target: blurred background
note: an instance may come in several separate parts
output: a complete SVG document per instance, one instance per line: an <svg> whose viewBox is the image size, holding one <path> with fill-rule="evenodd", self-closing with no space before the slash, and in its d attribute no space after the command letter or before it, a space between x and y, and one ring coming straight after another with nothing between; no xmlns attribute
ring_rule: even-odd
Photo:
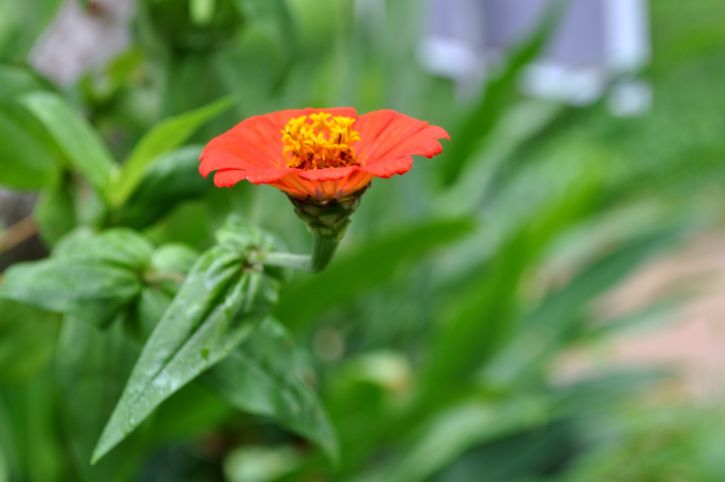
<svg viewBox="0 0 725 482"><path fill-rule="evenodd" d="M0 482L111 481L595 482L704 482L725 480L725 296L725 4L720 0L569 0L54 0L0 1L0 268L47 256L57 240L76 226L129 226L159 243L173 242L204 250L229 212L240 212L301 253L310 247L307 232L276 189L243 185L220 191L195 173L202 144L247 116L290 107L352 105L362 112L389 107L445 127L453 136L440 158L418 160L408 176L374 181L332 266L320 275L295 275L284 289L276 314L300 346L296 365L321 398L337 434L342 459L334 465L317 448L269 420L236 411L199 384L179 392L158 409L145 438L116 463L88 466L88 454L116 400L101 404L99 390L78 387L95 376L99 388L115 383L96 361L103 349L77 345L89 368L70 380L63 376L58 318L29 318L0 306ZM195 133L160 193L152 185L111 221L95 218L86 184L69 166L65 153L29 111L23 96L36 90L58 93L81 113L118 159L126 157L138 139L158 122L230 95L234 105Z"/></svg>

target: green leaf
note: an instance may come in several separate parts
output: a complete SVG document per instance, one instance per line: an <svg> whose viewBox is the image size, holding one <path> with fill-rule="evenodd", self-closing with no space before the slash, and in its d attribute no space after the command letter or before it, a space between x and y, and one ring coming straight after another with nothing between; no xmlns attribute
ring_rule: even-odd
<svg viewBox="0 0 725 482"><path fill-rule="evenodd" d="M504 351L500 353L486 370L486 376L495 384L505 384L520 379L522 372L528 368L541 367L546 356L554 352L564 343L582 314L582 310L640 265L657 253L668 247L672 246L682 237L683 231L681 227L654 230L626 241L583 268L569 283L545 297L538 307L524 319L524 330Z"/></svg>
<svg viewBox="0 0 725 482"><path fill-rule="evenodd" d="M541 424L546 421L550 403L547 400L533 397L519 397L514 400L490 404L473 401L469 401L445 410L424 426L414 437L412 448L401 456L394 458L392 466L388 467L373 480L384 482L415 482L426 480L459 457L470 447L503 437L536 424Z"/></svg>
<svg viewBox="0 0 725 482"><path fill-rule="evenodd" d="M15 381L30 377L45 365L52 355L54 350L57 330L60 320L58 315L12 301L0 299L0 381Z"/></svg>
<svg viewBox="0 0 725 482"><path fill-rule="evenodd" d="M24 93L42 89L44 86L42 80L33 72L29 68L13 65L0 64L0 100L5 101L11 101Z"/></svg>
<svg viewBox="0 0 725 482"><path fill-rule="evenodd" d="M230 98L224 98L197 109L165 120L156 126L141 139L121 168L111 184L108 196L114 206L121 206L132 193L153 161L184 143L198 128L231 106L234 101Z"/></svg>
<svg viewBox="0 0 725 482"><path fill-rule="evenodd" d="M325 450L328 456L333 460L337 460L337 448L335 434L326 414L317 396L303 380L300 374L295 371L295 367L299 366L293 341L284 327L272 319L265 319L251 336L229 356L206 374L203 379L239 410L270 418L292 431L316 443Z"/></svg>
<svg viewBox="0 0 725 482"><path fill-rule="evenodd" d="M16 106L0 103L0 159L0 184L15 189L28 190L42 188L50 183L59 167L58 156L51 150L42 137L27 121L28 114Z"/></svg>
<svg viewBox="0 0 725 482"><path fill-rule="evenodd" d="M41 261L17 264L8 269L0 289L0 298L16 300L46 310L72 315L91 323L102 326L109 322L140 293L142 286L141 274L149 262L152 248L146 240L129 230L118 229L108 231L99 235L92 235L85 232L76 232L59 243L52 257Z"/></svg>
<svg viewBox="0 0 725 482"><path fill-rule="evenodd" d="M138 346L128 337L122 324L115 324L107 330L101 330L73 317L66 317L62 326L55 359L55 380L58 385L57 395L60 414L59 421L67 435L69 455L82 480L89 482L99 481L118 482L129 479L138 468L139 457L144 455L135 449L138 441L134 440L102 463L95 466L88 464L95 443L122 390L140 350Z"/></svg>
<svg viewBox="0 0 725 482"><path fill-rule="evenodd" d="M113 159L102 139L86 120L82 117L58 95L44 92L37 92L25 95L22 100L33 115L38 118L48 131L55 142L74 168L80 172L97 191L104 192L115 167Z"/></svg>
<svg viewBox="0 0 725 482"><path fill-rule="evenodd" d="M250 20L250 24L268 29L274 32L276 36L276 40L290 52L290 57L300 47L299 40L298 29L292 12L286 0L234 0L234 3L238 10Z"/></svg>
<svg viewBox="0 0 725 482"><path fill-rule="evenodd" d="M143 178L123 206L117 209L112 215L115 224L140 228L150 225L168 213L180 203L203 195L210 183L198 174L198 170L201 148L197 146L192 146L179 149L163 155L150 165L146 171Z"/></svg>
<svg viewBox="0 0 725 482"><path fill-rule="evenodd" d="M52 246L79 224L75 205L73 181L68 175L59 175L52 184L45 188L41 193L33 211L33 217L36 221L41 238L48 246Z"/></svg>
<svg viewBox="0 0 725 482"><path fill-rule="evenodd" d="M263 246L266 242L262 234L245 225L233 222L219 234L221 244L210 249L197 261L174 299L148 340L122 395L94 450L93 461L99 460L129 434L162 402L178 390L231 353L269 313L277 295L278 282L263 273L260 267L249 263L249 252Z"/></svg>
<svg viewBox="0 0 725 482"><path fill-rule="evenodd" d="M21 106L15 101L25 93L44 88L43 82L30 69L19 66L0 64L0 137L1 141L0 146L0 183L13 189L30 190L44 187L52 180L59 166L59 157L52 147L52 143L36 120Z"/></svg>
<svg viewBox="0 0 725 482"><path fill-rule="evenodd" d="M149 266L154 249L153 245L143 236L132 230L124 228L115 228L97 234L87 229L78 229L63 239L57 246L53 254L53 258L71 258L77 260L87 260L105 263L138 272Z"/></svg>
<svg viewBox="0 0 725 482"><path fill-rule="evenodd" d="M434 220L402 229L383 238L366 242L364 246L336 258L324 272L305 278L285 291L275 314L289 326L301 326L328 310L357 297L362 293L388 281L405 267L417 262L437 249L460 240L472 232L472 224L469 218ZM308 300L315 300L314 304Z"/></svg>

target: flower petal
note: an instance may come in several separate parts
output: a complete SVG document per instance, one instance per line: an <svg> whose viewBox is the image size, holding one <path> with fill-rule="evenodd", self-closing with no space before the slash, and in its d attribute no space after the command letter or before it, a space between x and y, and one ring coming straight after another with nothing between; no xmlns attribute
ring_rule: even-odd
<svg viewBox="0 0 725 482"><path fill-rule="evenodd" d="M215 173L214 178L214 184L218 187L231 187L241 181L245 179L245 175L243 171L235 170L220 170Z"/></svg>
<svg viewBox="0 0 725 482"><path fill-rule="evenodd" d="M290 169L299 177L310 181L317 182L343 179L353 174L359 170L359 166L345 166L347 167L327 168L310 170L298 169Z"/></svg>
<svg viewBox="0 0 725 482"><path fill-rule="evenodd" d="M392 110L379 110L359 117L355 125L356 130L360 133L361 140L355 147L358 158L362 165L363 170L378 177L386 177L407 172L411 168L413 154L430 158L442 152L442 147L438 139L449 139L447 132L440 127L431 125L426 122L404 115Z"/></svg>
<svg viewBox="0 0 725 482"><path fill-rule="evenodd" d="M256 181L251 179L264 179L273 174L257 172L267 170L271 168L284 168L283 148L281 137L281 131L290 119L316 112L328 112L333 115L356 116L355 108L340 107L342 108L319 109L313 108L284 110L249 118L241 122L226 132L211 140L201 154L199 172L205 177L214 171L228 169L242 170L249 173L247 178L252 182L261 183L266 181Z"/></svg>

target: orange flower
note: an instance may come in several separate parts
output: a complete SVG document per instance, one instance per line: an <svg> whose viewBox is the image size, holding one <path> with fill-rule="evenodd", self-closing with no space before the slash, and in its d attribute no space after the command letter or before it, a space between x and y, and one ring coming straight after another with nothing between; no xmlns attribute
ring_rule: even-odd
<svg viewBox="0 0 725 482"><path fill-rule="evenodd" d="M414 154L430 158L441 153L442 147L438 140L450 138L444 129L390 110L380 110L358 116L354 108L306 109L282 110L246 119L225 133L215 138L206 146L201 155L200 173L205 177L215 171L214 182L218 187L230 187L243 180L256 184L269 184L278 188L294 199L322 203L341 200L365 189L375 177L386 178L407 172L411 168Z"/></svg>

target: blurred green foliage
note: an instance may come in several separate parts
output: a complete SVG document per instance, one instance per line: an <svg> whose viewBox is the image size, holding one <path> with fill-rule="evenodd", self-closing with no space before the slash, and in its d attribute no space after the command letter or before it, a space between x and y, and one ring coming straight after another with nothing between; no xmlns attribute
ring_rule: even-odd
<svg viewBox="0 0 725 482"><path fill-rule="evenodd" d="M516 49L474 97L462 102L452 82L423 71L417 59L423 15L419 0L389 0L361 15L351 0L139 0L130 49L65 90L57 88L26 65L28 54L60 2L0 2L0 184L8 189L39 193L32 217L51 256L39 262L14 264L4 273L0 293L0 481L268 481L437 482L722 481L722 408L651 400L653 391L672 375L653 367L593 371L574 380L562 380L554 367L573 348L600 344L645 316L663 319L681 297L661 300L603 329L595 304L642 265L721 221L725 168L725 44L725 8L720 0L651 2L654 62L642 74L655 89L652 110L639 118L612 118L604 103L576 109L521 96L517 89L519 74L544 46L550 27L547 23ZM367 193L337 258L323 274L275 278L263 297L278 300L269 318L256 312L247 326L214 305L226 292L242 297L256 274L241 273L238 253L227 248L249 242L223 227L230 213L241 215L299 253L309 249L308 235L278 191L246 185L218 191L196 173L201 145L242 118L278 108L353 104L360 112L391 107L446 127L453 137L440 160L421 161L404 177L380 181ZM109 454L91 466L90 456L120 397L132 415L113 418L97 455ZM209 341L214 348L198 366L176 356ZM182 277L199 306L181 305L176 297Z"/></svg>

